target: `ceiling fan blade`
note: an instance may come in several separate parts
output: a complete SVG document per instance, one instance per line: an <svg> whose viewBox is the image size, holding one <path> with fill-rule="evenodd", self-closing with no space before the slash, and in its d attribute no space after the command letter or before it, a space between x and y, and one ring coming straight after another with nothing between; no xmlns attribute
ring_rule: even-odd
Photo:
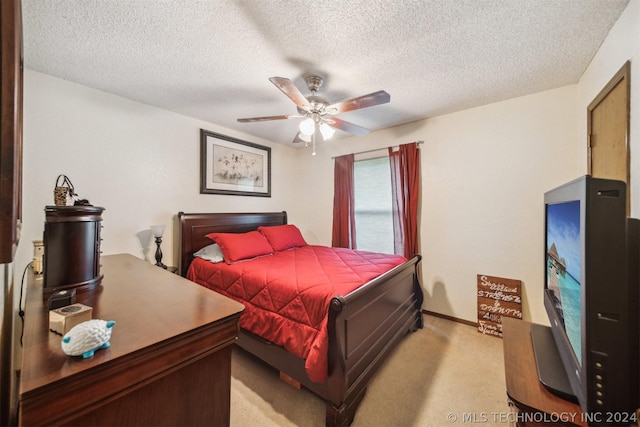
<svg viewBox="0 0 640 427"><path fill-rule="evenodd" d="M390 95L383 90L380 90L369 94L349 99L329 105L324 109L330 114L337 114L378 105L390 102Z"/></svg>
<svg viewBox="0 0 640 427"><path fill-rule="evenodd" d="M269 80L288 97L301 109L303 109L310 106L306 98L290 80L286 78L280 77L271 77Z"/></svg>
<svg viewBox="0 0 640 427"><path fill-rule="evenodd" d="M280 120L292 118L297 118L301 116L295 115L279 115L277 116L266 116L262 117L244 118L237 119L237 121L243 123L256 122L265 121L276 120Z"/></svg>
<svg viewBox="0 0 640 427"><path fill-rule="evenodd" d="M327 124L332 127L354 135L359 136L363 136L369 133L369 129L362 127L335 117L331 117L333 118L327 120Z"/></svg>

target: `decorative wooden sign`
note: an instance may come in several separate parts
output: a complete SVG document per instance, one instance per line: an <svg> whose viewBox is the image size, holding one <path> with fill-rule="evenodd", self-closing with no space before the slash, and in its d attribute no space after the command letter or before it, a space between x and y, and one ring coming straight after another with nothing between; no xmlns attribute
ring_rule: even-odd
<svg viewBox="0 0 640 427"><path fill-rule="evenodd" d="M501 320L502 316L517 318L522 319L522 305L521 292L522 282L518 280L481 275L477 275L478 332L482 333L502 337L502 325Z"/></svg>

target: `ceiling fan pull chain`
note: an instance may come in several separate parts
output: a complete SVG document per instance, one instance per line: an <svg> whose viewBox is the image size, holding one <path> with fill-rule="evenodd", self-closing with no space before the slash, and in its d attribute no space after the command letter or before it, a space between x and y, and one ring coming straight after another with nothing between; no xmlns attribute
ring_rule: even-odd
<svg viewBox="0 0 640 427"><path fill-rule="evenodd" d="M316 154L316 132L314 132L312 136L312 156L315 156Z"/></svg>

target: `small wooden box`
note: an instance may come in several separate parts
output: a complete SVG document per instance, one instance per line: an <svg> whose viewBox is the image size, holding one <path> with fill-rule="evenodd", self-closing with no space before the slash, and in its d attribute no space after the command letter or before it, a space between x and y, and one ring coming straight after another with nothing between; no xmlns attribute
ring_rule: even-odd
<svg viewBox="0 0 640 427"><path fill-rule="evenodd" d="M49 326L50 330L61 335L64 335L76 325L92 318L92 308L83 304L77 303L49 311Z"/></svg>

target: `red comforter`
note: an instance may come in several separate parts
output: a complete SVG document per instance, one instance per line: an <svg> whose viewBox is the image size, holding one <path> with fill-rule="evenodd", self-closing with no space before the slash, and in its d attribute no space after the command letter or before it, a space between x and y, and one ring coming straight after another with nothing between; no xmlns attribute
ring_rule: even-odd
<svg viewBox="0 0 640 427"><path fill-rule="evenodd" d="M328 374L328 338L327 323L329 302L334 296L345 295L377 276L406 261L402 256L310 245L228 265L223 262L215 264L198 258L193 260L186 278L243 303L246 308L239 321L240 327L283 347L293 354L305 360L305 367L310 379L316 382L325 382Z"/></svg>

